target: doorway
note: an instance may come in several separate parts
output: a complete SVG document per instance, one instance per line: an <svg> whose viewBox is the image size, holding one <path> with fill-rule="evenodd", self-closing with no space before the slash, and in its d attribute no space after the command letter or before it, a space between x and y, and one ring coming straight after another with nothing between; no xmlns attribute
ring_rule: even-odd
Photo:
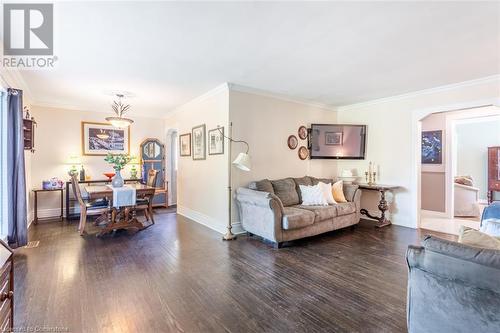
<svg viewBox="0 0 500 333"><path fill-rule="evenodd" d="M420 168L420 227L426 229L453 234L458 234L461 225L478 229L482 211L486 205L485 198L487 190L487 150L489 146L500 145L500 108L493 106L472 108L433 113L424 117L420 120L421 134L420 160Z"/></svg>

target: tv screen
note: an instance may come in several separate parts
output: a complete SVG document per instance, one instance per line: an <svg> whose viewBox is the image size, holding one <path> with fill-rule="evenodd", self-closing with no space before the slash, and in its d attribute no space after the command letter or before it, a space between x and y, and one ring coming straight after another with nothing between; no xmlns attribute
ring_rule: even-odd
<svg viewBox="0 0 500 333"><path fill-rule="evenodd" d="M309 143L310 155L311 159L364 159L365 155L366 125L327 124L312 124L310 130Z"/></svg>

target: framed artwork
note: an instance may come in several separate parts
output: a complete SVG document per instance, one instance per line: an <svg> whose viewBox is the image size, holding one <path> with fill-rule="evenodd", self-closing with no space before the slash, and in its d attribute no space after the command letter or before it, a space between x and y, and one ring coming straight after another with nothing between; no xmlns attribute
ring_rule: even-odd
<svg viewBox="0 0 500 333"><path fill-rule="evenodd" d="M422 131L421 154L421 158L422 164L442 164L442 130L438 130L434 131Z"/></svg>
<svg viewBox="0 0 500 333"><path fill-rule="evenodd" d="M224 127L218 127L220 128L213 129L208 132L208 147L209 155L213 155L224 154Z"/></svg>
<svg viewBox="0 0 500 333"><path fill-rule="evenodd" d="M305 160L309 156L309 152L307 148L305 146L301 146L298 151L298 155L301 160Z"/></svg>
<svg viewBox="0 0 500 333"><path fill-rule="evenodd" d="M187 133L179 136L179 148L180 156L191 156L191 133Z"/></svg>
<svg viewBox="0 0 500 333"><path fill-rule="evenodd" d="M304 126L300 126L298 130L298 135L300 139L305 140L307 137L308 132L306 127Z"/></svg>
<svg viewBox="0 0 500 333"><path fill-rule="evenodd" d="M206 127L204 123L203 125L197 126L192 128L192 134L193 160L205 160L206 158Z"/></svg>
<svg viewBox="0 0 500 333"><path fill-rule="evenodd" d="M82 154L88 156L103 156L109 153L116 154L128 154L130 149L130 127L124 129L120 128L116 128L109 124L105 123L85 122L81 122Z"/></svg>
<svg viewBox="0 0 500 333"><path fill-rule="evenodd" d="M297 148L298 144L298 140L296 136L294 135L290 135L287 140L287 144L290 149L293 150Z"/></svg>
<svg viewBox="0 0 500 333"><path fill-rule="evenodd" d="M325 132L325 145L342 145L343 143L343 132Z"/></svg>

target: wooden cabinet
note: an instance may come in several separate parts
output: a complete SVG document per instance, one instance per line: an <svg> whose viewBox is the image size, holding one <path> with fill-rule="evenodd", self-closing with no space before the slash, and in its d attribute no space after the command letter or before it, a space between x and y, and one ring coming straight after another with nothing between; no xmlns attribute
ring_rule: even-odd
<svg viewBox="0 0 500 333"><path fill-rule="evenodd" d="M142 178L146 181L149 170L153 169L158 171L157 181L155 185L156 189L153 199L153 207L168 207L168 185L166 180L165 159L165 146L158 139L152 138L148 138L143 141L140 146L142 170Z"/></svg>
<svg viewBox="0 0 500 333"><path fill-rule="evenodd" d="M1 264L0 273L0 332L13 332L13 306L14 290L13 267L13 253L7 244L0 240L0 266Z"/></svg>
<svg viewBox="0 0 500 333"><path fill-rule="evenodd" d="M35 151L34 146L35 142L34 141L35 136L34 136L36 121L32 118L30 119L23 119L23 126L24 144L24 148L25 150L29 150L33 153Z"/></svg>
<svg viewBox="0 0 500 333"><path fill-rule="evenodd" d="M491 203L493 200L493 195L495 191L500 191L500 170L499 166L500 158L500 147L488 147L488 203Z"/></svg>

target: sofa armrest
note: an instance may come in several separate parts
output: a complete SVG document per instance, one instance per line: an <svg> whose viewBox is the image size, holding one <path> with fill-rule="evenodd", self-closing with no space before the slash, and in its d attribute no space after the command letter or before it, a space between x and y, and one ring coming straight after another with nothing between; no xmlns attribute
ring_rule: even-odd
<svg viewBox="0 0 500 333"><path fill-rule="evenodd" d="M280 199L275 195L271 193L253 190L246 188L238 188L236 192L236 198L238 205L242 226L247 231L265 238L274 242L280 242L282 238L282 227L283 205Z"/></svg>
<svg viewBox="0 0 500 333"><path fill-rule="evenodd" d="M343 188L344 195L347 201L351 202L355 202L357 198L356 199L356 194L359 198L361 194L361 192L358 185L350 184L345 184L344 183Z"/></svg>

